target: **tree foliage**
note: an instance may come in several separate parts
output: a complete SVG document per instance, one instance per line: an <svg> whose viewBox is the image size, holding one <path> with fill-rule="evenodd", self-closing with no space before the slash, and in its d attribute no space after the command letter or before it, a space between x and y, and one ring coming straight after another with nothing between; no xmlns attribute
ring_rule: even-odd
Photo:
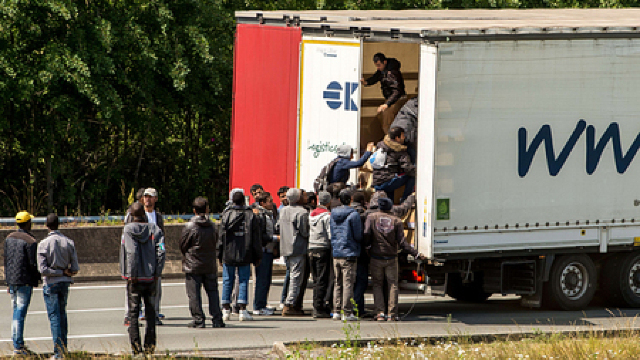
<svg viewBox="0 0 640 360"><path fill-rule="evenodd" d="M170 212L189 212L191 198L203 194L211 200L213 210L220 210L228 190L234 21L234 12L239 10L316 9L431 9L454 8L610 7L637 6L636 0L249 0L1 0L0 5L0 175L0 216L7 216L25 208L38 214L53 210L61 214L95 214L105 211L122 212L132 188L152 186L159 190L161 209Z"/></svg>

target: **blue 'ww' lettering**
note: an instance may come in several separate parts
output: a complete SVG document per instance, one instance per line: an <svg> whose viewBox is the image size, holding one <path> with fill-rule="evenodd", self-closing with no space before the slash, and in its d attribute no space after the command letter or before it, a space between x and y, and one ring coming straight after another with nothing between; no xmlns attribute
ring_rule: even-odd
<svg viewBox="0 0 640 360"><path fill-rule="evenodd" d="M544 142L548 168L550 176L555 176L559 173L583 132L587 131L586 148L586 172L590 175L595 172L603 152L610 139L613 143L614 160L617 172L623 174L628 168L640 148L640 134L638 134L627 152L623 155L618 122L611 123L596 145L595 138L595 127L591 125L587 126L586 122L582 119L577 123L573 132L567 141L559 155L555 157L551 127L547 124L543 125L527 148L527 130L523 127L518 130L518 173L520 177L526 176L529 170L534 157L540 145Z"/></svg>

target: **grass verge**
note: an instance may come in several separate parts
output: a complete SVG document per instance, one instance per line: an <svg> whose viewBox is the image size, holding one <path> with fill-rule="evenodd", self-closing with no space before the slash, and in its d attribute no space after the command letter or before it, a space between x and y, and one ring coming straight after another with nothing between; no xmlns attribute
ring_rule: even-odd
<svg viewBox="0 0 640 360"><path fill-rule="evenodd" d="M475 336L458 336L447 339L420 338L399 340L371 341L362 344L358 347L348 347L344 342L336 343L330 346L307 342L289 346L286 357L292 359L305 359L309 358L328 359L524 359L640 359L640 349L639 332L635 330L621 330L619 331L595 331L585 332L520 335L499 339L492 337L483 339Z"/></svg>

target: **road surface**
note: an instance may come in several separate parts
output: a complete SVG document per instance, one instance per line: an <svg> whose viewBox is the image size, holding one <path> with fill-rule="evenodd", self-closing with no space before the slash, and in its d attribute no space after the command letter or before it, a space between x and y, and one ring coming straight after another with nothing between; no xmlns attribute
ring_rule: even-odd
<svg viewBox="0 0 640 360"><path fill-rule="evenodd" d="M602 307L592 307L583 312L532 310L520 307L517 297L494 296L483 304L463 304L450 299L405 292L401 295L401 316L411 311L400 323L379 323L367 320L361 322L360 335L364 338L449 335L460 334L490 334L516 332L561 331L561 330L638 328L637 317L640 311L635 309L606 309ZM329 319L314 320L311 316L296 318L284 318L280 316L258 317L252 322L240 322L234 317L224 329L190 329L185 326L191 320L183 282L179 280L166 281L163 285L162 312L167 316L163 326L158 327L158 349L173 351L201 349L246 349L271 347L275 341L335 340L344 339L343 324ZM129 351L127 328L123 326L124 310L124 287L123 282L74 284L71 288L68 307L70 349L97 352L121 353ZM36 352L50 352L52 348L50 329L41 291L38 287L34 292L25 327L26 345ZM12 350L10 327L12 314L9 294L2 287L0 296L0 354L7 354ZM281 280L275 280L270 295L270 305L277 306L281 291ZM308 288L306 295L305 309L311 309L312 288ZM367 293L367 303L372 304L372 295Z"/></svg>

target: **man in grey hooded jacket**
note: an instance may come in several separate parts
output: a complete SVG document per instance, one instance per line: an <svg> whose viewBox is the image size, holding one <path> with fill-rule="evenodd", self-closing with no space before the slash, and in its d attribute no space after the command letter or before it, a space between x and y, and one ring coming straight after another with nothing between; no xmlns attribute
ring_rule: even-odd
<svg viewBox="0 0 640 360"><path fill-rule="evenodd" d="M305 314L301 308L296 307L296 303L299 295L304 284L304 276L307 257L309 238L309 214L305 208L299 204L305 202L306 194L299 189L292 188L287 191L287 198L289 201L289 205L284 207L281 212L275 230L280 232L280 251L282 256L284 256L288 267L290 271L290 277L289 292L285 302L285 306L282 312L282 316L296 316Z"/></svg>
<svg viewBox="0 0 640 360"><path fill-rule="evenodd" d="M122 236L120 258L120 267L122 278L127 280L127 285L129 297L129 317L130 325L128 330L134 356L143 352L138 325L138 317L142 300L145 305L145 314L148 319L152 319L156 316L153 298L156 291L156 280L162 273L165 260L164 235L159 227L154 224L148 223L143 204L135 203L131 206L130 213L134 222L125 225ZM156 339L155 322L147 321L144 343L144 353L151 353L155 352Z"/></svg>
<svg viewBox="0 0 640 360"><path fill-rule="evenodd" d="M328 177L328 184L340 182L345 183L348 181L351 169L358 168L364 165L371 155L374 148L374 142L367 143L367 150L360 159L356 161L352 161L354 152L351 146L345 144L338 146L337 152L338 158Z"/></svg>

